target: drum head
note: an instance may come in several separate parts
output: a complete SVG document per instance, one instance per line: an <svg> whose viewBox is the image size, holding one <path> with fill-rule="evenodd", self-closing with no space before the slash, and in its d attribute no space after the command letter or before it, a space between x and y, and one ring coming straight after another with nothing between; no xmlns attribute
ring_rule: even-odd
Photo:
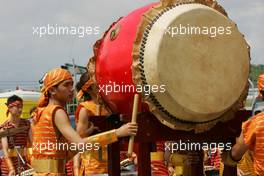
<svg viewBox="0 0 264 176"><path fill-rule="evenodd" d="M241 103L245 97L245 90L247 86L247 81L249 73L249 48L243 36L239 31L235 23L229 19L222 13L206 5L194 3L188 3L186 4L175 4L172 6L161 8L159 6L155 13L153 9L148 12L142 20L141 26L138 31L139 34L134 46L134 58L133 69L134 83L138 85L154 87L153 86L163 87L166 91L152 91L150 95L144 93L143 96L150 107L150 110L159 118L161 122L170 127L177 129L189 130L194 129L199 130L196 126L203 125L202 130L209 129L218 121L230 119L232 115L226 113L234 110L234 106ZM221 6L214 6L219 10Z"/></svg>

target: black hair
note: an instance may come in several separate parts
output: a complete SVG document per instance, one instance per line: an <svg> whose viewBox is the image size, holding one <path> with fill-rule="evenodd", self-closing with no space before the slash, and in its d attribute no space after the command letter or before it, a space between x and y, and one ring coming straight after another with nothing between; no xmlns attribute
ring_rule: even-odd
<svg viewBox="0 0 264 176"><path fill-rule="evenodd" d="M86 72L82 74L79 81L76 85L76 90L79 91L81 90L83 85L90 79L89 73L87 72ZM83 95L84 101L92 100L91 99L91 94L90 96L89 91L91 91L91 89L90 87L86 93L85 91Z"/></svg>
<svg viewBox="0 0 264 176"><path fill-rule="evenodd" d="M13 96L8 97L6 105L8 106L10 104L16 101L24 102L23 101L23 99L16 95L11 95Z"/></svg>

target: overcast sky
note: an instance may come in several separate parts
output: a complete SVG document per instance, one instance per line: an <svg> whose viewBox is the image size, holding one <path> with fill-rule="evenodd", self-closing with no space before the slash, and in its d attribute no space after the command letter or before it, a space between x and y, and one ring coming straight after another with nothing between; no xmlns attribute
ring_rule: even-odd
<svg viewBox="0 0 264 176"><path fill-rule="evenodd" d="M38 86L37 82L47 70L61 65L67 62L71 62L73 57L77 65L86 65L88 60L92 55L92 46L97 39L99 39L106 29L115 21L120 17L126 15L133 10L156 1L150 0L100 0L92 1L86 0L72 1L52 0L40 1L32 0L22 1L16 0L6 1L2 0L0 8L0 69L0 89L13 89L18 85L22 85L22 88L34 88ZM228 13L230 18L237 23L240 30L245 36L251 47L252 64L264 64L264 60L262 51L264 51L264 36L263 32L264 26L264 0L255 0L251 1L245 0L219 0L218 2L225 8ZM69 35L65 36L46 36L40 37L33 34L33 27L47 26L48 24L62 26L84 26L99 27L100 34L95 34L87 35L83 38L76 36Z"/></svg>

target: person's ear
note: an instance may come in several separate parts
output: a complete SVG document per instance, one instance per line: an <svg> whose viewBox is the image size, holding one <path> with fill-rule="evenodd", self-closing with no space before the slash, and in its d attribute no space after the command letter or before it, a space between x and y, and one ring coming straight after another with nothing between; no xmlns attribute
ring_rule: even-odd
<svg viewBox="0 0 264 176"><path fill-rule="evenodd" d="M55 95L57 90L57 88L55 87L51 87L49 91L50 95Z"/></svg>

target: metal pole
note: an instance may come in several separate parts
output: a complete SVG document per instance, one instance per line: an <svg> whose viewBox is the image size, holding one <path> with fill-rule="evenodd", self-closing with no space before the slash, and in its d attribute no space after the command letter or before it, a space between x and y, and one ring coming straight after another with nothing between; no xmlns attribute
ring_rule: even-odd
<svg viewBox="0 0 264 176"><path fill-rule="evenodd" d="M75 62L73 57L72 61L73 65L73 69L74 81L74 87L75 85L77 80L75 66Z"/></svg>
<svg viewBox="0 0 264 176"><path fill-rule="evenodd" d="M254 110L256 105L256 101L257 95L256 97L254 90L255 92L254 88L255 88L253 83L249 78L248 81L251 87L252 93L252 103L251 104L252 116L256 115L254 114Z"/></svg>
<svg viewBox="0 0 264 176"><path fill-rule="evenodd" d="M73 68L74 81L73 85L75 89L75 86L77 82L76 72L75 67L76 67L74 58L72 58ZM76 105L75 107L75 102L73 98L71 106L72 106L75 112L76 108L74 108L78 106ZM67 107L70 109L72 108Z"/></svg>

